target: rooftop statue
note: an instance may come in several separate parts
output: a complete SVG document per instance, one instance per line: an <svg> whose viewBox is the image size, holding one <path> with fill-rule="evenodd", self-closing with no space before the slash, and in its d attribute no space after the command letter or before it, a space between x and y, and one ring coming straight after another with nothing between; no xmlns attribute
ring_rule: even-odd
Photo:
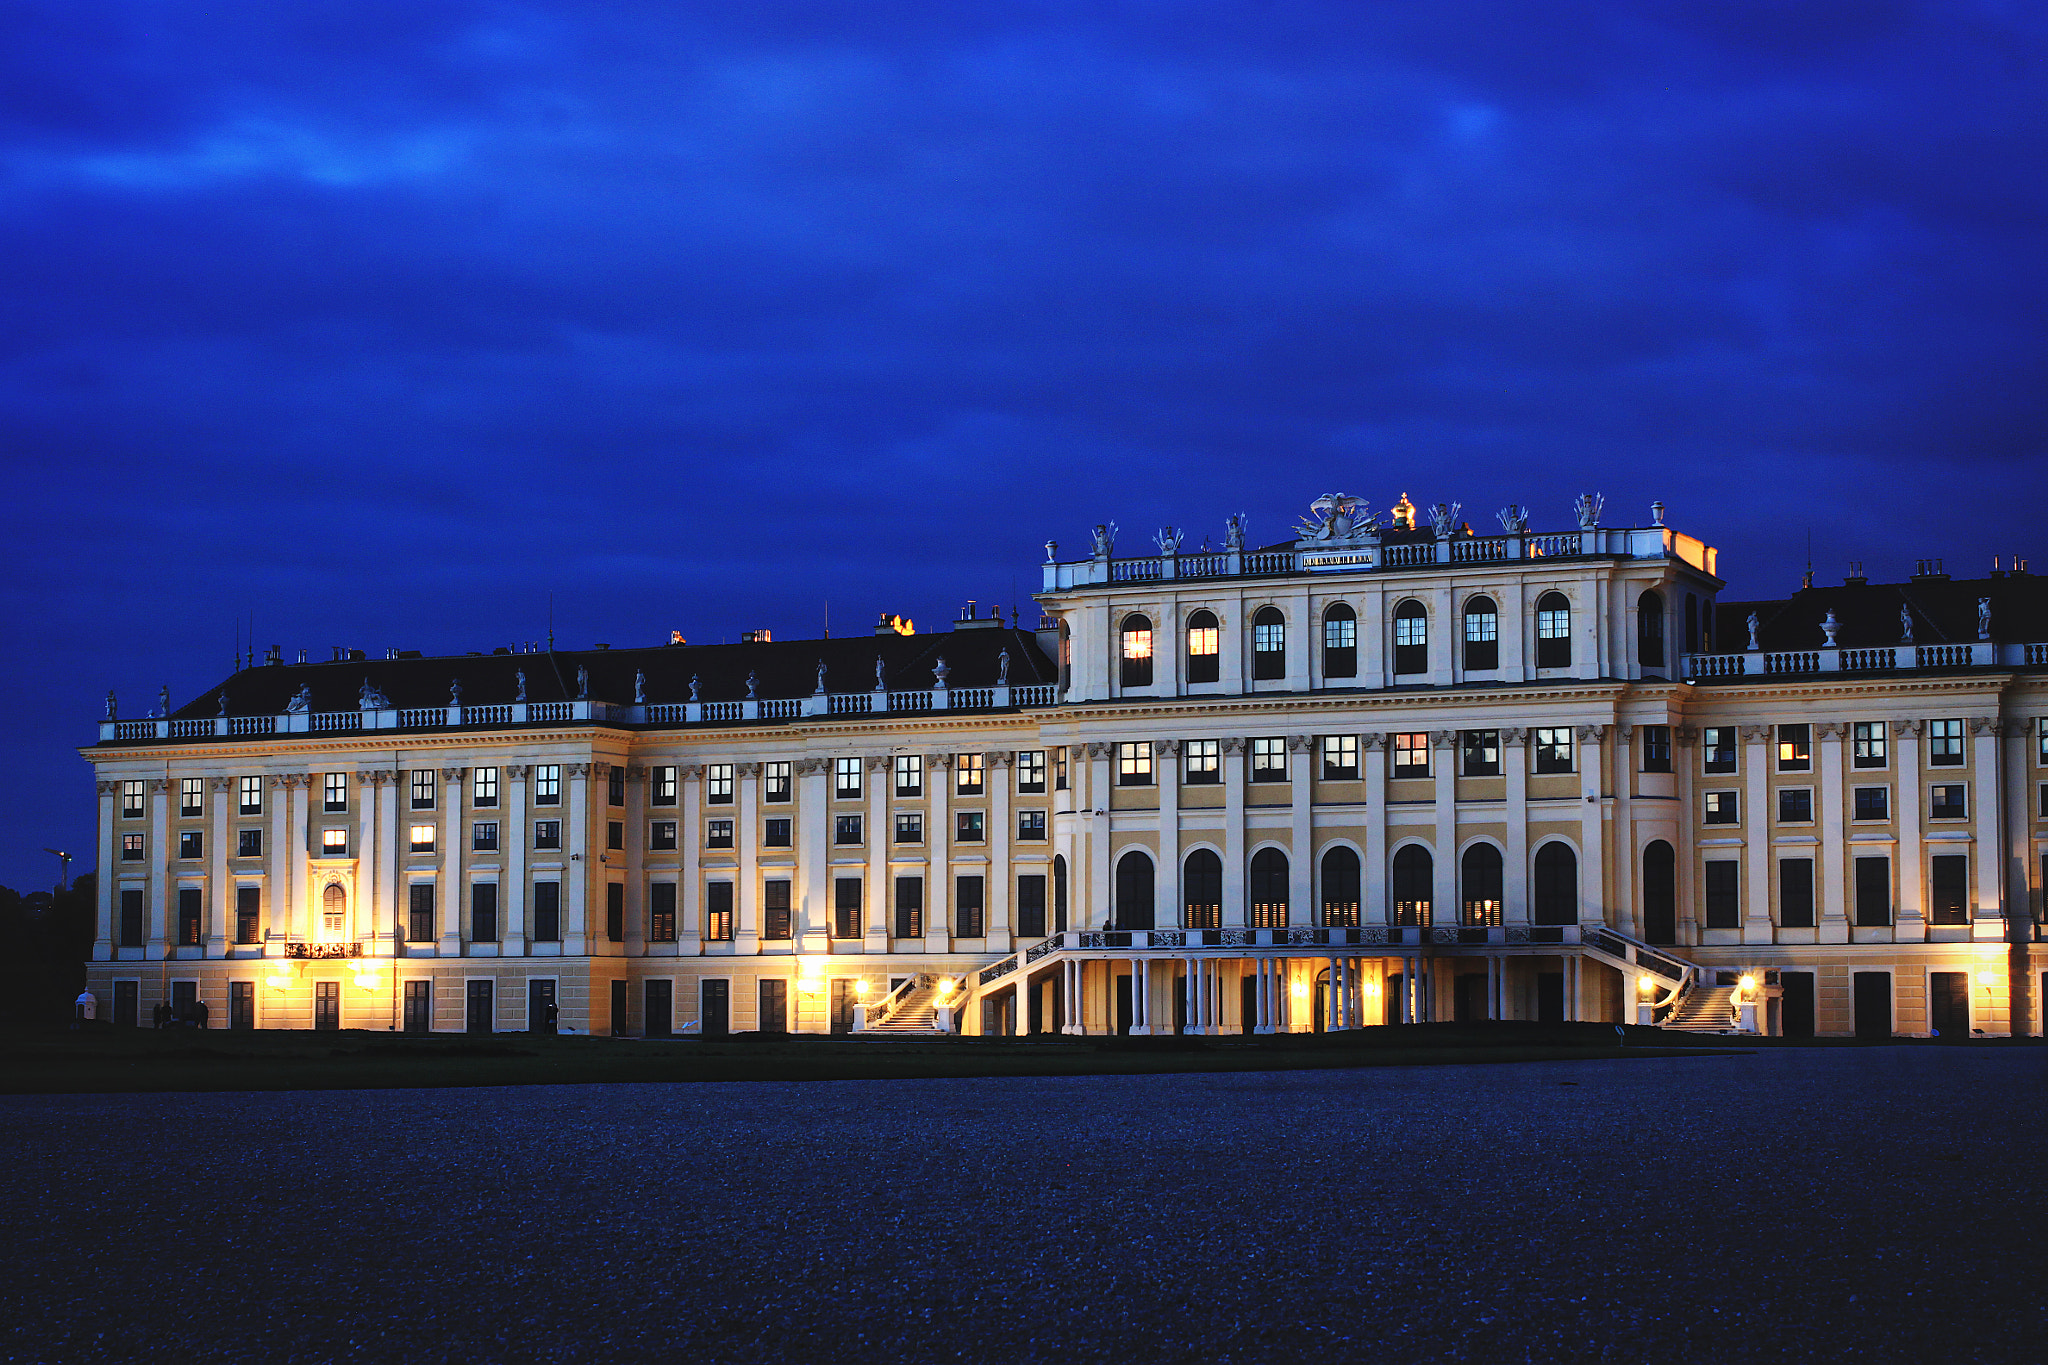
<svg viewBox="0 0 2048 1365"><path fill-rule="evenodd" d="M877 692L885 691L885 665L883 657L878 653L875 660L875 667L874 671L875 681L874 687Z"/></svg>
<svg viewBox="0 0 2048 1365"><path fill-rule="evenodd" d="M515 670L516 688L514 702L523 702L527 701L527 678L523 669Z"/></svg>
<svg viewBox="0 0 2048 1365"><path fill-rule="evenodd" d="M1303 539L1324 543L1349 542L1378 529L1378 515L1369 511L1365 499L1345 493L1326 493L1311 503L1309 516L1296 528Z"/></svg>
<svg viewBox="0 0 2048 1365"><path fill-rule="evenodd" d="M167 685L160 689L157 715L167 717L171 714L170 693Z"/></svg>
<svg viewBox="0 0 2048 1365"><path fill-rule="evenodd" d="M1748 637L1747 648L1749 652L1755 652L1759 650L1758 634L1760 626L1758 614L1753 611L1748 614L1746 622Z"/></svg>
<svg viewBox="0 0 2048 1365"><path fill-rule="evenodd" d="M1988 641L1991 637L1991 599L1987 597L1979 597L1977 604L1977 638L1981 641Z"/></svg>
<svg viewBox="0 0 2048 1365"><path fill-rule="evenodd" d="M1901 626L1901 642L1907 644L1914 644L1914 625L1913 616L1910 604L1902 603L1899 614Z"/></svg>
<svg viewBox="0 0 2048 1365"><path fill-rule="evenodd" d="M1006 647L998 655L998 674L996 682L997 686L1006 686L1011 663L1011 656Z"/></svg>
<svg viewBox="0 0 2048 1365"><path fill-rule="evenodd" d="M1118 528L1116 523L1112 521L1095 525L1091 531L1091 553L1095 559L1107 559L1111 557Z"/></svg>
<svg viewBox="0 0 2048 1365"><path fill-rule="evenodd" d="M105 706L105 719L110 722L118 720L118 705L115 691L110 689L106 695Z"/></svg>
<svg viewBox="0 0 2048 1365"><path fill-rule="evenodd" d="M578 664L577 675L578 699L587 699L589 695L589 675L587 666Z"/></svg>
<svg viewBox="0 0 2048 1365"><path fill-rule="evenodd" d="M646 680L644 670L636 670L634 681L634 704L644 704L646 699L645 692Z"/></svg>
<svg viewBox="0 0 2048 1365"><path fill-rule="evenodd" d="M700 675L693 675L689 683L688 700L693 703L700 701Z"/></svg>
<svg viewBox="0 0 2048 1365"><path fill-rule="evenodd" d="M1242 551L1246 542L1246 518L1244 513L1231 514L1227 519L1225 549L1233 552Z"/></svg>
<svg viewBox="0 0 2048 1365"><path fill-rule="evenodd" d="M758 676L756 672L750 670L746 680L746 695L749 700L757 699L758 693Z"/></svg>
<svg viewBox="0 0 2048 1365"><path fill-rule="evenodd" d="M391 701L382 691L372 686L366 676L359 690L359 710L382 710L391 708Z"/></svg>
<svg viewBox="0 0 2048 1365"><path fill-rule="evenodd" d="M1574 507L1580 529L1586 531L1597 529L1604 504L1604 495L1599 493L1582 493L1575 502Z"/></svg>
<svg viewBox="0 0 2048 1365"><path fill-rule="evenodd" d="M1440 502L1432 508L1430 513L1434 535L1439 539L1449 538L1458 527L1458 517L1462 504Z"/></svg>
<svg viewBox="0 0 2048 1365"><path fill-rule="evenodd" d="M1516 535L1524 533L1528 523L1529 509L1520 505L1511 503L1499 510L1498 518L1505 534Z"/></svg>
<svg viewBox="0 0 2048 1365"><path fill-rule="evenodd" d="M816 665L816 681L815 690L817 694L824 694L826 690L827 666L821 658Z"/></svg>
<svg viewBox="0 0 2048 1365"><path fill-rule="evenodd" d="M311 703L311 695L310 686L302 686L289 700L285 711L289 714L304 714L310 711Z"/></svg>
<svg viewBox="0 0 2048 1365"><path fill-rule="evenodd" d="M1184 537L1184 529L1169 525L1160 529L1155 535L1155 542L1162 556L1177 554Z"/></svg>
<svg viewBox="0 0 2048 1365"><path fill-rule="evenodd" d="M450 681L449 692L449 706L459 706L461 702L462 686L458 677Z"/></svg>

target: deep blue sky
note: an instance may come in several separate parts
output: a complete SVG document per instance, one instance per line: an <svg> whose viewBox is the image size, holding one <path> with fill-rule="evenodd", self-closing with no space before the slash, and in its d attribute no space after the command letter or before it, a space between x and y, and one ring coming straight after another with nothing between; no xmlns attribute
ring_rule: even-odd
<svg viewBox="0 0 2048 1365"><path fill-rule="evenodd" d="M1481 528L1510 499L1561 527L1579 490L1605 491L1609 524L1640 523L1661 497L1674 523L1715 543L1738 595L1794 588L1809 531L1823 576L1860 557L1882 579L1931 554L1969 573L2042 545L2048 20L2030 3L1200 3L492 4L423 0L217 4L40 0L0 5L0 428L9 469L2 882L47 884L50 843L92 858L90 773L78 757L110 685L138 715L164 682L181 701L225 673L246 613L261 644L464 651L542 635L550 590L562 643L714 640L757 625L788 635L866 629L881 608L937 624L963 599L1027 595L1047 536L1077 552L1090 522L1115 517L1129 547L1169 520L1211 535L1237 509L1270 541L1322 490L1460 501Z"/></svg>

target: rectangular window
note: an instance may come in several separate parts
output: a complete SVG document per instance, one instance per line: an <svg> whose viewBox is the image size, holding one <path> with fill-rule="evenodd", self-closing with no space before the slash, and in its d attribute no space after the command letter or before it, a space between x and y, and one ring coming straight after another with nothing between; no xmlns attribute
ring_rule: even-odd
<svg viewBox="0 0 2048 1365"><path fill-rule="evenodd" d="M143 946L145 927L145 896L143 890L124 888L121 892L119 929L121 946Z"/></svg>
<svg viewBox="0 0 2048 1365"><path fill-rule="evenodd" d="M624 823L619 821L609 821L607 825L606 850L624 850Z"/></svg>
<svg viewBox="0 0 2048 1365"><path fill-rule="evenodd" d="M332 858L343 858L348 855L349 847L348 831L344 828L331 828L322 830L322 856Z"/></svg>
<svg viewBox="0 0 2048 1365"><path fill-rule="evenodd" d="M1499 732L1492 730L1460 731L1461 763L1461 775L1466 777L1493 776L1501 774ZM1539 741L1539 763L1542 747ZM1564 737L1569 741L1568 730ZM1539 736L1547 732L1537 731Z"/></svg>
<svg viewBox="0 0 2048 1365"><path fill-rule="evenodd" d="M651 942L674 942L676 937L677 888L674 882L654 882L649 885L649 914L648 935Z"/></svg>
<svg viewBox="0 0 2048 1365"><path fill-rule="evenodd" d="M132 861L143 861L145 854L144 835L132 833L122 835L121 860L125 862Z"/></svg>
<svg viewBox="0 0 2048 1365"><path fill-rule="evenodd" d="M730 819L714 819L707 822L705 845L706 849L732 849L734 845L734 821Z"/></svg>
<svg viewBox="0 0 2048 1365"><path fill-rule="evenodd" d="M1352 735L1322 737L1323 779L1331 781L1350 781L1359 778L1359 737Z"/></svg>
<svg viewBox="0 0 2048 1365"><path fill-rule="evenodd" d="M764 821L762 846L766 848L792 848L792 838L793 822L789 817L769 818Z"/></svg>
<svg viewBox="0 0 2048 1365"><path fill-rule="evenodd" d="M1356 676L1357 621L1348 608L1332 609L1324 622L1324 675L1330 678L1350 678Z"/></svg>
<svg viewBox="0 0 2048 1365"><path fill-rule="evenodd" d="M561 804L561 766L553 764L534 765L533 772L533 798L535 806L553 806Z"/></svg>
<svg viewBox="0 0 2048 1365"><path fill-rule="evenodd" d="M1183 755L1184 782L1192 785L1220 783L1220 740L1190 740L1184 742Z"/></svg>
<svg viewBox="0 0 2048 1365"><path fill-rule="evenodd" d="M254 944L261 941L260 917L261 903L261 889L253 886L241 886L236 888L235 912L236 916L236 943L241 944Z"/></svg>
<svg viewBox="0 0 2048 1365"><path fill-rule="evenodd" d="M559 942L561 938L561 884L557 881L542 881L533 884L533 939L538 942Z"/></svg>
<svg viewBox="0 0 2048 1365"><path fill-rule="evenodd" d="M962 753L955 756L955 771L956 793L960 795L980 795L984 793L985 771L985 755L977 753Z"/></svg>
<svg viewBox="0 0 2048 1365"><path fill-rule="evenodd" d="M955 841L961 843L981 843L985 841L985 813L980 811L958 811L956 815Z"/></svg>
<svg viewBox="0 0 2048 1365"><path fill-rule="evenodd" d="M677 849L677 821L655 821L650 824L649 848L653 851L673 851Z"/></svg>
<svg viewBox="0 0 2048 1365"><path fill-rule="evenodd" d="M1931 819L1962 819L1967 817L1966 787L1962 784L1934 785L1930 790L1929 815Z"/></svg>
<svg viewBox="0 0 2048 1365"><path fill-rule="evenodd" d="M605 890L605 931L606 941L612 943L622 943L624 938L624 885L616 882L607 882Z"/></svg>
<svg viewBox="0 0 2048 1365"><path fill-rule="evenodd" d="M1811 858L1786 858L1779 861L1779 921L1781 926L1791 928L1810 928L1814 926L1814 864Z"/></svg>
<svg viewBox="0 0 2048 1365"><path fill-rule="evenodd" d="M242 829L237 832L238 844L237 857L260 857L262 853L262 831L258 829Z"/></svg>
<svg viewBox="0 0 2048 1365"><path fill-rule="evenodd" d="M894 786L895 795L899 797L915 797L923 795L923 757L918 755L897 755L893 762Z"/></svg>
<svg viewBox="0 0 2048 1365"><path fill-rule="evenodd" d="M2048 717L2042 717L2037 724L2037 766L2048 767Z"/></svg>
<svg viewBox="0 0 2048 1365"><path fill-rule="evenodd" d="M1568 727L1545 727L1532 730L1532 741L1535 757L1534 771L1539 774L1570 774L1573 770L1573 731Z"/></svg>
<svg viewBox="0 0 2048 1365"><path fill-rule="evenodd" d="M734 799L735 765L728 763L712 763L705 767L706 798L707 804L731 804Z"/></svg>
<svg viewBox="0 0 2048 1365"><path fill-rule="evenodd" d="M436 846L436 826L429 824L416 824L409 827L409 837L410 851L416 853L432 853Z"/></svg>
<svg viewBox="0 0 2048 1365"><path fill-rule="evenodd" d="M124 818L141 818L145 813L144 797L145 783L141 780L123 780L121 784L121 813ZM244 778L239 780L245 784L253 779ZM260 802L260 787L258 787L259 798Z"/></svg>
<svg viewBox="0 0 2048 1365"><path fill-rule="evenodd" d="M840 799L857 799L862 796L863 788L862 760L857 757L843 757L835 760L835 798Z"/></svg>
<svg viewBox="0 0 2048 1365"><path fill-rule="evenodd" d="M323 810L329 813L342 812L348 810L348 774L339 772L329 772L324 774L323 789Z"/></svg>
<svg viewBox="0 0 2048 1365"><path fill-rule="evenodd" d="M924 933L924 883L922 877L905 876L894 879L894 935L899 938L911 938L922 937Z"/></svg>
<svg viewBox="0 0 2048 1365"><path fill-rule="evenodd" d="M187 817L203 815L204 787L203 778L185 778L180 780L180 815Z"/></svg>
<svg viewBox="0 0 2048 1365"><path fill-rule="evenodd" d="M242 815L257 815L263 813L263 779L259 776L244 776L237 779L238 803L238 813ZM135 813L140 815L139 803Z"/></svg>
<svg viewBox="0 0 2048 1365"><path fill-rule="evenodd" d="M1041 874L1024 874L1017 877L1016 912L1016 932L1023 937L1041 937L1045 935L1046 913L1046 877Z"/></svg>
<svg viewBox="0 0 2048 1365"><path fill-rule="evenodd" d="M472 773L472 807L477 808L495 808L499 802L500 771L496 766L473 768Z"/></svg>
<svg viewBox="0 0 2048 1365"><path fill-rule="evenodd" d="M499 824L494 821L479 821L472 824L472 850L482 852L496 852L499 846Z"/></svg>
<svg viewBox="0 0 2048 1365"><path fill-rule="evenodd" d="M1731 790L1705 792L1703 796L1703 820L1706 825L1735 825L1739 823L1739 793Z"/></svg>
<svg viewBox="0 0 2048 1365"><path fill-rule="evenodd" d="M1811 823L1813 819L1813 794L1810 788L1781 788L1778 792L1778 810L1777 817L1779 823Z"/></svg>
<svg viewBox="0 0 2048 1365"><path fill-rule="evenodd" d="M1194 618L1207 624L1190 624L1187 631L1188 683L1214 683L1220 678L1219 629L1214 623L1214 616L1203 611Z"/></svg>
<svg viewBox="0 0 2048 1365"><path fill-rule="evenodd" d="M1737 733L1735 727L1705 727L1701 733L1701 749L1704 772L1710 774L1731 774L1737 771Z"/></svg>
<svg viewBox="0 0 2048 1365"><path fill-rule="evenodd" d="M661 765L650 769L649 780L650 804L654 806L673 806L678 803L679 781L678 768L673 765Z"/></svg>
<svg viewBox="0 0 2048 1365"><path fill-rule="evenodd" d="M1670 773L1672 769L1671 742L1671 727L1662 725L1644 726L1642 771L1646 773Z"/></svg>
<svg viewBox="0 0 2048 1365"><path fill-rule="evenodd" d="M1887 762L1887 738L1884 722L1854 722L1852 730L1852 766L1860 769L1883 768Z"/></svg>
<svg viewBox="0 0 2048 1365"><path fill-rule="evenodd" d="M1152 748L1150 742L1120 742L1117 747L1117 780L1119 786L1153 786Z"/></svg>
<svg viewBox="0 0 2048 1365"><path fill-rule="evenodd" d="M918 844L923 842L923 814L914 812L898 812L894 818L894 842L901 844Z"/></svg>
<svg viewBox="0 0 2048 1365"><path fill-rule="evenodd" d="M1063 746L1054 750L1054 780L1055 790L1064 791L1069 789L1069 764L1068 749Z"/></svg>
<svg viewBox="0 0 2048 1365"><path fill-rule="evenodd" d="M1561 605L1545 608L1540 606L1537 615L1537 652L1536 663L1539 668L1561 668L1570 666L1570 610L1568 606ZM1552 602L1563 602L1561 597L1549 595Z"/></svg>
<svg viewBox="0 0 2048 1365"><path fill-rule="evenodd" d="M1398 733L1393 736L1393 757L1392 776L1399 778L1427 777L1430 773L1430 759L1429 738L1425 732Z"/></svg>
<svg viewBox="0 0 2048 1365"><path fill-rule="evenodd" d="M772 761L763 764L763 797L767 802L786 803L792 799L792 764L788 761Z"/></svg>
<svg viewBox="0 0 2048 1365"><path fill-rule="evenodd" d="M1931 766L1960 766L1964 763L1963 722L1958 719L1928 721L1927 726L1928 744L1928 761Z"/></svg>
<svg viewBox="0 0 2048 1365"><path fill-rule="evenodd" d="M485 882L473 884L471 888L471 915L470 935L473 942L495 942L499 936L498 913L498 888L496 883Z"/></svg>
<svg viewBox="0 0 2048 1365"><path fill-rule="evenodd" d="M538 850L559 850L561 846L561 822L554 820L534 822L534 847Z"/></svg>
<svg viewBox="0 0 2048 1365"><path fill-rule="evenodd" d="M200 831L181 831L178 836L179 850L179 859L200 859L203 855L203 837Z"/></svg>
<svg viewBox="0 0 2048 1365"><path fill-rule="evenodd" d="M197 945L203 943L203 892L197 887L182 887L178 889L176 943L187 946Z"/></svg>
<svg viewBox="0 0 2048 1365"><path fill-rule="evenodd" d="M1889 816L1889 787L1859 787L1854 789L1854 820L1887 820Z"/></svg>
<svg viewBox="0 0 2048 1365"><path fill-rule="evenodd" d="M623 807L625 803L625 772L622 767L614 765L607 770L607 805L617 807Z"/></svg>
<svg viewBox="0 0 2048 1365"><path fill-rule="evenodd" d="M860 845L863 841L863 823L861 815L841 815L835 818L835 843L839 845Z"/></svg>
<svg viewBox="0 0 2048 1365"><path fill-rule="evenodd" d="M1712 929L1739 929L1741 920L1739 893L1739 864L1733 861L1714 861L1705 864L1705 927Z"/></svg>
<svg viewBox="0 0 2048 1365"><path fill-rule="evenodd" d="M791 901L791 882L782 878L763 882L763 937L767 940L782 941L791 940L793 933Z"/></svg>
<svg viewBox="0 0 2048 1365"><path fill-rule="evenodd" d="M1046 813L1041 810L1026 810L1018 812L1017 839L1021 842L1042 842L1047 838Z"/></svg>
<svg viewBox="0 0 2048 1365"><path fill-rule="evenodd" d="M436 806L436 789L437 773L431 769L415 769L410 772L410 805L413 810L432 809Z"/></svg>
<svg viewBox="0 0 2048 1365"><path fill-rule="evenodd" d="M1041 751L1019 751L1016 756L1017 792L1024 794L1039 794L1045 791L1046 772L1045 753Z"/></svg>
<svg viewBox="0 0 2048 1365"><path fill-rule="evenodd" d="M862 882L857 878L836 878L834 884L834 911L833 936L842 939L857 939L863 936L862 911L863 907Z"/></svg>
<svg viewBox="0 0 2048 1365"><path fill-rule="evenodd" d="M1255 783L1288 781L1288 762L1286 740L1278 737L1256 738L1251 741L1250 780Z"/></svg>
<svg viewBox="0 0 2048 1365"><path fill-rule="evenodd" d="M1276 609L1262 609L1258 616L1270 617L1265 620L1255 619L1253 629L1253 679L1258 680L1277 680L1286 677L1285 642L1286 625Z"/></svg>
<svg viewBox="0 0 2048 1365"><path fill-rule="evenodd" d="M1888 926L1892 919L1890 857L1874 857L1859 857L1854 859L1855 891L1855 918L1857 926L1870 927Z"/></svg>
<svg viewBox="0 0 2048 1365"><path fill-rule="evenodd" d="M1938 925L1963 925L1969 923L1968 855L1940 855L1930 858L1929 922Z"/></svg>
<svg viewBox="0 0 2048 1365"><path fill-rule="evenodd" d="M963 938L983 938L986 932L985 899L985 881L982 875L959 875L955 881L955 936Z"/></svg>
<svg viewBox="0 0 2048 1365"><path fill-rule="evenodd" d="M1804 724L1777 725L1777 767L1780 772L1803 772L1811 770L1811 726Z"/></svg>
<svg viewBox="0 0 2048 1365"><path fill-rule="evenodd" d="M431 883L421 882L408 885L407 937L409 942L421 943L433 941L436 937L434 922L435 898L435 886Z"/></svg>

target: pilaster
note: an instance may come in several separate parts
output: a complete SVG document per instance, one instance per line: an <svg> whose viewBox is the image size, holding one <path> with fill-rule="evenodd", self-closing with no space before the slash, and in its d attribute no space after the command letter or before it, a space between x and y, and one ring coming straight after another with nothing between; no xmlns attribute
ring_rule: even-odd
<svg viewBox="0 0 2048 1365"><path fill-rule="evenodd" d="M811 756L794 761L797 843L801 892L797 942L801 952L825 952L829 950L833 910L830 871L831 846L830 842L832 759Z"/></svg>
<svg viewBox="0 0 2048 1365"><path fill-rule="evenodd" d="M934 752L925 755L926 807L928 865L925 920L925 951L945 954L951 950L952 923L950 914L952 889L950 804L953 762L951 753Z"/></svg>
<svg viewBox="0 0 2048 1365"><path fill-rule="evenodd" d="M1083 826L1087 843L1087 875L1083 882L1087 891L1085 905L1071 907L1076 927L1096 927L1108 924L1113 912L1111 889L1111 809L1113 791L1112 760L1116 748L1108 742L1092 742L1087 745L1087 809L1090 813Z"/></svg>
<svg viewBox="0 0 2048 1365"><path fill-rule="evenodd" d="M150 887L149 901L150 927L148 940L159 958L170 958L173 954L172 936L169 926L169 906L170 889L174 881L172 861L175 851L172 846L168 813L170 781L164 778L148 779L150 823L149 851Z"/></svg>
<svg viewBox="0 0 2048 1365"><path fill-rule="evenodd" d="M229 873L229 830L228 807L232 794L232 779L215 777L207 784L210 788L209 833L210 854L207 893L208 917L205 952L208 958L225 958L230 939L228 926L231 920L231 879Z"/></svg>
<svg viewBox="0 0 2048 1365"><path fill-rule="evenodd" d="M1582 845L1580 863L1580 923L1606 923L1608 898L1607 807L1602 793L1607 757L1605 742L1608 726L1590 723L1574 728L1582 791Z"/></svg>
<svg viewBox="0 0 2048 1365"><path fill-rule="evenodd" d="M758 955L761 935L757 857L759 830L759 801L760 765L756 762L743 762L736 765L735 822L736 881L735 894L736 919L734 952L739 956Z"/></svg>
<svg viewBox="0 0 2048 1365"><path fill-rule="evenodd" d="M1246 790L1245 739L1237 736L1226 736L1220 740L1222 775L1225 797L1222 925L1227 928L1242 928L1246 923L1246 889L1247 875L1245 794Z"/></svg>
<svg viewBox="0 0 2048 1365"><path fill-rule="evenodd" d="M1846 869L1847 835L1844 790L1843 738L1848 726L1840 721L1817 722L1814 728L1819 740L1819 842L1816 861L1818 911L1816 940L1821 943L1845 943L1849 941Z"/></svg>
<svg viewBox="0 0 2048 1365"><path fill-rule="evenodd" d="M511 957L525 956L527 952L528 857L527 798L531 764L514 764L503 767L504 788L501 838L504 872L500 886L501 924L501 955Z"/></svg>
<svg viewBox="0 0 2048 1365"><path fill-rule="evenodd" d="M1453 926L1461 921L1457 894L1456 785L1458 733L1453 730L1441 729L1431 732L1434 789L1432 843L1432 923Z"/></svg>
<svg viewBox="0 0 2048 1365"><path fill-rule="evenodd" d="M117 826L119 786L117 781L100 780L95 783L98 802L95 933L93 959L99 961L109 961L115 958L119 927L115 924L118 878Z"/></svg>
<svg viewBox="0 0 2048 1365"><path fill-rule="evenodd" d="M1925 941L1927 928L1924 872L1923 827L1925 793L1920 758L1920 741L1925 722L1917 718L1891 722L1897 787L1895 794L1898 834L1896 869L1897 898L1894 919L1894 941L1915 942Z"/></svg>
<svg viewBox="0 0 2048 1365"><path fill-rule="evenodd" d="M1288 736L1290 798L1289 924L1321 923L1321 915L1313 899L1315 853L1312 826L1313 809L1314 737L1307 735Z"/></svg>
<svg viewBox="0 0 2048 1365"><path fill-rule="evenodd" d="M1155 887L1155 925L1163 928L1183 926L1185 916L1185 903L1182 887L1178 805L1181 776L1181 744L1179 740L1154 741L1154 771L1158 794L1157 841L1158 857Z"/></svg>
<svg viewBox="0 0 2048 1365"><path fill-rule="evenodd" d="M1013 774L1010 750L989 754L985 760L985 788L987 795L989 828L985 834L989 862L985 885L985 947L992 953L1008 952L1013 944L1012 892L1015 876L1012 853L1015 831L1012 810Z"/></svg>
<svg viewBox="0 0 2048 1365"><path fill-rule="evenodd" d="M1526 727L1512 727L1501 730L1502 757L1505 787L1503 923L1528 924L1531 919L1529 897L1528 781L1530 760Z"/></svg>
<svg viewBox="0 0 2048 1365"><path fill-rule="evenodd" d="M1972 815L1976 903L1972 918L1972 938L1978 940L2002 940L2005 936L2005 843L2003 835L2002 771L2000 738L2006 725L1999 717L1972 717L1968 723L1972 754Z"/></svg>
<svg viewBox="0 0 2048 1365"><path fill-rule="evenodd" d="M461 901L462 879L462 810L467 769L462 767L440 768L440 846L436 879L437 954L443 957L462 956L464 938Z"/></svg>
<svg viewBox="0 0 2048 1365"><path fill-rule="evenodd" d="M1770 886L1772 863L1770 838L1771 814L1768 806L1772 727L1766 725L1747 725L1739 727L1743 743L1742 766L1745 781L1741 829L1744 837L1743 942L1765 944L1773 941Z"/></svg>
<svg viewBox="0 0 2048 1365"><path fill-rule="evenodd" d="M1361 924L1383 925L1388 921L1387 862L1386 752L1388 740L1385 732L1370 732L1361 737L1365 803L1364 822L1364 862L1361 891Z"/></svg>

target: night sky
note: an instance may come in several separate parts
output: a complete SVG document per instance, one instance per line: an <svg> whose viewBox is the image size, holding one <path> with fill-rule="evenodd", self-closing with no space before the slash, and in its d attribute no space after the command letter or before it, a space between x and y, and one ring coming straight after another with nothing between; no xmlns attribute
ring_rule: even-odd
<svg viewBox="0 0 2048 1365"><path fill-rule="evenodd" d="M1132 553L1167 521L1218 537L1227 512L1247 511L1255 543L1279 540L1318 492L1457 501L1482 532L1509 500L1562 528L1579 491L1605 492L1608 525L1641 524L1660 497L1672 523L1717 545L1734 596L1789 593L1811 546L1823 582L1860 557L1874 580L1903 577L1923 555L1969 575L2043 545L2048 18L2030 3L1205 3L491 4L421 0L216 4L18 0L0 5L0 431L8 466L3 883L50 885L58 846L93 861L89 744L109 686L139 716L166 682L180 703L224 676L249 617L259 646L490 650L554 630L563 646L723 640L751 627L861 634L885 608L937 626L967 598L1026 605L1047 537L1081 555L1089 523L1115 518Z"/></svg>

